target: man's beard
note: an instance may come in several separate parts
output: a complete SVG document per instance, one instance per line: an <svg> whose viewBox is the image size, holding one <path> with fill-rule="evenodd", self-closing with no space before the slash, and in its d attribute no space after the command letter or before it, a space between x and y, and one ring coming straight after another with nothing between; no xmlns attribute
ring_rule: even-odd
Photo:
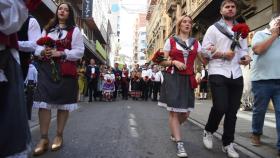
<svg viewBox="0 0 280 158"><path fill-rule="evenodd" d="M224 15L223 14L223 18L226 20L234 20L235 18L236 17L232 17Z"/></svg>

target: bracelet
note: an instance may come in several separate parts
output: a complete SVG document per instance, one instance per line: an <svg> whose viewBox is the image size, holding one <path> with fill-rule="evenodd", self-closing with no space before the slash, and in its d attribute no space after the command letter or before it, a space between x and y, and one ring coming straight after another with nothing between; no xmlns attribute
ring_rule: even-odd
<svg viewBox="0 0 280 158"><path fill-rule="evenodd" d="M64 51L60 51L60 54L62 59L66 59L66 53Z"/></svg>
<svg viewBox="0 0 280 158"><path fill-rule="evenodd" d="M40 56L44 56L45 54L45 50L42 50L40 54Z"/></svg>

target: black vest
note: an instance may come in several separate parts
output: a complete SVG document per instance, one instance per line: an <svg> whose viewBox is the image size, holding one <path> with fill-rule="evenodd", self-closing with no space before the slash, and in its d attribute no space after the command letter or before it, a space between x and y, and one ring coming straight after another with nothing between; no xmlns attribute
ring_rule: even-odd
<svg viewBox="0 0 280 158"><path fill-rule="evenodd" d="M23 79L25 79L27 75L30 61L31 55L34 52L23 52L19 51L20 61L23 75ZM18 40L21 41L28 41L28 31L30 18L32 18L32 17L30 14L29 16L22 26L20 30L20 31L17 32L18 36Z"/></svg>

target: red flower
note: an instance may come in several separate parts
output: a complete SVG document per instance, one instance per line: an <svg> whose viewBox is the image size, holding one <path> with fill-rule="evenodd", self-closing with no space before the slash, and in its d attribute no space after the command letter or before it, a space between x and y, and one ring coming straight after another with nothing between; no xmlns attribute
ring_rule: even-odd
<svg viewBox="0 0 280 158"><path fill-rule="evenodd" d="M51 38L47 36L43 37L40 37L42 38L38 39L36 43L41 46L45 46L53 48L54 46L55 48L55 40L54 40Z"/></svg>
<svg viewBox="0 0 280 158"><path fill-rule="evenodd" d="M41 0L27 0L25 1L26 7L27 7L29 11L33 11L41 4Z"/></svg>
<svg viewBox="0 0 280 158"><path fill-rule="evenodd" d="M57 64L51 57L47 56L44 55L42 59L45 60L50 61L51 67L52 77L55 82L60 80L60 77L58 73L57 66L56 66ZM36 43L41 46L53 48L55 47L55 40L54 40L51 38L47 36L43 37L40 37L42 38L38 39Z"/></svg>
<svg viewBox="0 0 280 158"><path fill-rule="evenodd" d="M110 83L112 82L111 79L107 79L107 82Z"/></svg>
<svg viewBox="0 0 280 158"><path fill-rule="evenodd" d="M233 32L237 32L237 34L241 35L241 36L243 39L247 37L249 32L250 32L250 30L247 24L245 23L240 23L235 25L234 25L232 29Z"/></svg>
<svg viewBox="0 0 280 158"><path fill-rule="evenodd" d="M155 63L159 63L158 64L161 62L166 60L166 58L164 58L164 52L162 52L159 50L156 52L155 52L151 60Z"/></svg>

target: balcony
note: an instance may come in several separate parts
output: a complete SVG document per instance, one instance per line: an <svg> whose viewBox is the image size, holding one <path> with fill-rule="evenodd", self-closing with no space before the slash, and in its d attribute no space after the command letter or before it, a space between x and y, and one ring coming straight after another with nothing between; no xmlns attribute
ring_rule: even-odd
<svg viewBox="0 0 280 158"><path fill-rule="evenodd" d="M174 0L168 0L166 5L166 9L167 13L171 18L172 14L173 12L174 14L174 10L175 11L177 6L177 2Z"/></svg>

